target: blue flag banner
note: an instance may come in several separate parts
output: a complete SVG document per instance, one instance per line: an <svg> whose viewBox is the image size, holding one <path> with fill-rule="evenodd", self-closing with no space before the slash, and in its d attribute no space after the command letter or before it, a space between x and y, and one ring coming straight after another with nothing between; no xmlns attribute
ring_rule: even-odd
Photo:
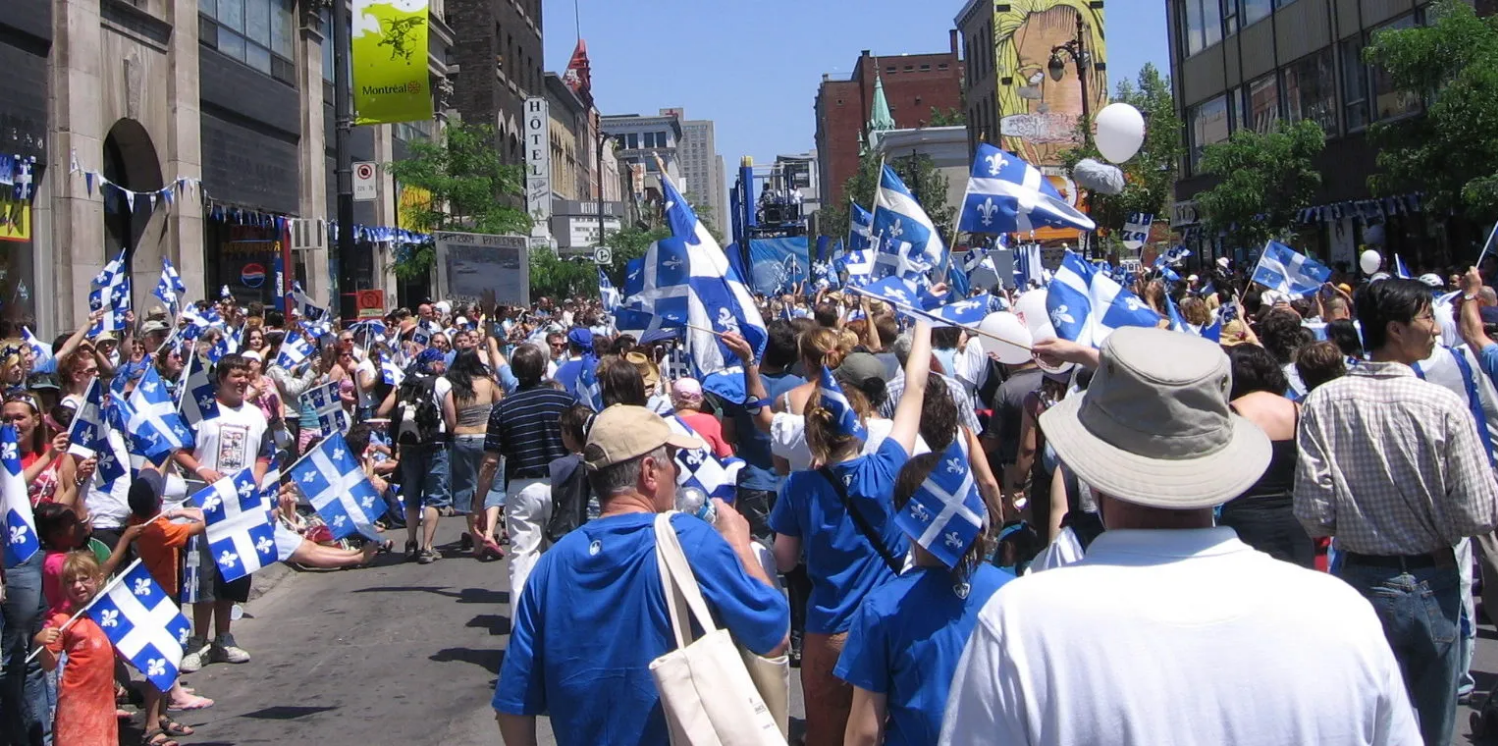
<svg viewBox="0 0 1498 746"><path fill-rule="evenodd" d="M176 406L154 366L149 366L127 401L128 407L127 431L134 446L133 450L155 462L159 462L173 451L194 448L195 439L185 420L178 412Z"/></svg>
<svg viewBox="0 0 1498 746"><path fill-rule="evenodd" d="M1139 250L1144 243L1148 241L1150 231L1155 215L1146 213L1131 213L1127 218L1120 237L1125 246L1132 250Z"/></svg>
<svg viewBox="0 0 1498 746"><path fill-rule="evenodd" d="M881 244L876 255L876 274L883 276L893 275L912 280L937 268L945 261L947 251L932 220L891 166L886 165L882 172L873 215L873 229Z"/></svg>
<svg viewBox="0 0 1498 746"><path fill-rule="evenodd" d="M141 560L137 560L94 597L85 612L107 636L117 652L148 679L161 692L169 691L177 679L184 646L190 638L191 628L175 602L154 580Z"/></svg>
<svg viewBox="0 0 1498 746"><path fill-rule="evenodd" d="M0 425L0 486L0 509L4 515L6 527L4 561L5 567L13 567L27 561L40 550L31 504L20 460L17 430L12 424Z"/></svg>
<svg viewBox="0 0 1498 746"><path fill-rule="evenodd" d="M750 240L751 282L754 292L769 295L787 291L790 287L807 279L810 266L807 240L803 237Z"/></svg>
<svg viewBox="0 0 1498 746"><path fill-rule="evenodd" d="M180 399L180 409L187 424L195 428L201 421L218 416L215 384L209 373L208 368L197 354L188 354L184 371L184 383L178 387L178 395Z"/></svg>
<svg viewBox="0 0 1498 746"><path fill-rule="evenodd" d="M1004 233L1027 232L1046 227L1092 230L1096 226L1089 217L1067 203L1040 170L1013 154L987 144L979 143L973 164L959 224L959 230L975 233Z"/></svg>
<svg viewBox="0 0 1498 746"><path fill-rule="evenodd" d="M601 302L605 311L611 314L621 305L622 297L620 293L612 284L606 273L600 266L597 270L599 282Z"/></svg>
<svg viewBox="0 0 1498 746"><path fill-rule="evenodd" d="M595 356L588 353L581 362L581 369L576 380L574 392L579 402L588 406L595 412L603 411L603 400L601 386L597 378L596 371L600 360Z"/></svg>
<svg viewBox="0 0 1498 746"><path fill-rule="evenodd" d="M342 434L336 432L325 439L289 469L293 481L331 530L336 540L358 533L373 541L383 540L372 524L386 513L385 502L367 478L355 454L351 452Z"/></svg>
<svg viewBox="0 0 1498 746"><path fill-rule="evenodd" d="M710 499L715 497L731 503L736 495L738 473L746 463L740 459L731 457L722 462L705 448L693 449L678 449L675 458L678 473L677 477L678 487L695 487L702 490ZM678 417L672 414L665 419L673 432L700 439L696 432Z"/></svg>
<svg viewBox="0 0 1498 746"><path fill-rule="evenodd" d="M1305 296L1315 292L1331 277L1331 269L1285 245L1270 240L1266 245L1251 279L1267 288L1287 293L1293 296Z"/></svg>
<svg viewBox="0 0 1498 746"><path fill-rule="evenodd" d="M191 500L203 510L207 527L206 538L213 558L226 582L230 582L246 576L276 561L278 556L274 540L274 530L269 511L265 508L251 467L223 478L193 495Z"/></svg>
<svg viewBox="0 0 1498 746"><path fill-rule="evenodd" d="M1060 267L1048 287L1047 308L1052 324L1059 338L1099 347L1113 330L1126 326L1157 327L1161 317L1139 298L1111 278L1097 271L1073 252L1067 251Z"/></svg>
<svg viewBox="0 0 1498 746"><path fill-rule="evenodd" d="M739 333L747 340L756 357L762 354L768 340L764 322L744 279L734 272L716 241L702 225L688 203L666 176L661 179L666 205L665 217L674 235L655 243L646 256L646 289L641 295L654 305L658 316L663 302L679 301L678 307L685 310L686 346L697 379L732 365L737 359L720 340L718 334ZM666 266L675 261L678 266Z"/></svg>
<svg viewBox="0 0 1498 746"><path fill-rule="evenodd" d="M968 548L981 532L986 522L986 509L968 466L969 460L958 439L954 441L941 456L937 465L900 512L895 515L896 524L920 545L950 568L956 566Z"/></svg>

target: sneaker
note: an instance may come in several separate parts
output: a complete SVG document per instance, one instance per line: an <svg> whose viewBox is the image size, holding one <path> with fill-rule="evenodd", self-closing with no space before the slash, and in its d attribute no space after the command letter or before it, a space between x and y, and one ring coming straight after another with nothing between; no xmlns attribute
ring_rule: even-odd
<svg viewBox="0 0 1498 746"><path fill-rule="evenodd" d="M472 534L466 532L460 536L460 550L465 552L473 550L474 543Z"/></svg>
<svg viewBox="0 0 1498 746"><path fill-rule="evenodd" d="M418 544L414 541L407 541L405 545L405 559L408 561L418 560L419 558Z"/></svg>
<svg viewBox="0 0 1498 746"><path fill-rule="evenodd" d="M227 662L236 664L249 662L250 654L237 646L232 634L226 634L214 640L210 653L210 661L215 662Z"/></svg>
<svg viewBox="0 0 1498 746"><path fill-rule="evenodd" d="M178 667L180 673L192 673L201 670L205 658L208 654L210 647L204 638L192 637L184 647L184 654Z"/></svg>

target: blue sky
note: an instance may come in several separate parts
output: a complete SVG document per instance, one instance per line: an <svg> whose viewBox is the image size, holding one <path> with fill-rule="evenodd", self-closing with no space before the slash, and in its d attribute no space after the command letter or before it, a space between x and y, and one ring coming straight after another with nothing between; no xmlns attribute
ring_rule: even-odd
<svg viewBox="0 0 1498 746"><path fill-rule="evenodd" d="M574 13L574 0L544 0L545 56L547 70L563 73L577 40L575 20L580 14L582 36L588 41L596 100L603 114L652 114L665 107L683 107L689 119L715 119L718 150L731 172L742 155L752 155L759 164L771 162L776 154L808 151L814 146L814 98L823 73L846 79L863 48L880 55L945 51L953 19L964 3L957 0L746 0L576 0L580 13ZM1123 75L1132 78L1146 61L1169 73L1165 4L1159 0L1109 0L1106 8L1110 86Z"/></svg>

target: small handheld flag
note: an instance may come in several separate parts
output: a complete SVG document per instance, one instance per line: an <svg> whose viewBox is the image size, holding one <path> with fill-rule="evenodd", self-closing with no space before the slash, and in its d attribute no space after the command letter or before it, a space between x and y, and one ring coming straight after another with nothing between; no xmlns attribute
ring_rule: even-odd
<svg viewBox="0 0 1498 746"><path fill-rule="evenodd" d="M819 405L830 412L839 432L863 440L867 440L867 431L831 371L823 366L819 382L820 396Z"/></svg>
<svg viewBox="0 0 1498 746"><path fill-rule="evenodd" d="M12 425L0 426L0 484L0 508L3 512L6 527L4 562L7 567L13 567L30 559L40 548L31 505L20 461L17 429Z"/></svg>
<svg viewBox="0 0 1498 746"><path fill-rule="evenodd" d="M154 580L141 560L137 559L130 567L96 595L84 611L106 635L121 657L125 658L161 692L169 691L177 679L184 646L190 637L192 628L175 603Z"/></svg>
<svg viewBox="0 0 1498 746"><path fill-rule="evenodd" d="M207 525L206 538L212 555L225 581L230 582L246 576L278 560L269 510L265 510L251 467L227 476L193 495L191 500L203 510Z"/></svg>
<svg viewBox="0 0 1498 746"><path fill-rule="evenodd" d="M968 457L958 441L954 441L942 455L929 475L895 518L896 524L919 544L949 568L956 566L968 548L981 532L986 521L986 510L968 465Z"/></svg>
<svg viewBox="0 0 1498 746"><path fill-rule="evenodd" d="M288 470L294 482L311 503L331 530L335 539L341 539L357 532L375 542L381 538L373 525L386 511L385 503L368 479L355 455L351 451L342 434L336 432L323 440L311 451Z"/></svg>

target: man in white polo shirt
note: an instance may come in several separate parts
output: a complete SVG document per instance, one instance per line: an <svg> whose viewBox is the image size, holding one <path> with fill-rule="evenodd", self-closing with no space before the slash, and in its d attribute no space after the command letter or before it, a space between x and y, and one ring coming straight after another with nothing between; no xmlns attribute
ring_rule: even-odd
<svg viewBox="0 0 1498 746"><path fill-rule="evenodd" d="M1108 530L1092 542L1083 561L1019 579L1002 587L985 606L953 679L941 744L1044 744L1142 746L1213 744L1420 744L1420 738L1398 666L1370 602L1340 579L1284 563L1244 545L1230 528L1213 528L1213 507L1239 495L1259 478L1271 459L1269 437L1229 410L1230 364L1217 345L1194 336L1159 329L1125 328L1111 334L1096 359L1097 373L1085 395L1069 397L1043 414L1040 423L1064 464L1095 491Z"/></svg>

